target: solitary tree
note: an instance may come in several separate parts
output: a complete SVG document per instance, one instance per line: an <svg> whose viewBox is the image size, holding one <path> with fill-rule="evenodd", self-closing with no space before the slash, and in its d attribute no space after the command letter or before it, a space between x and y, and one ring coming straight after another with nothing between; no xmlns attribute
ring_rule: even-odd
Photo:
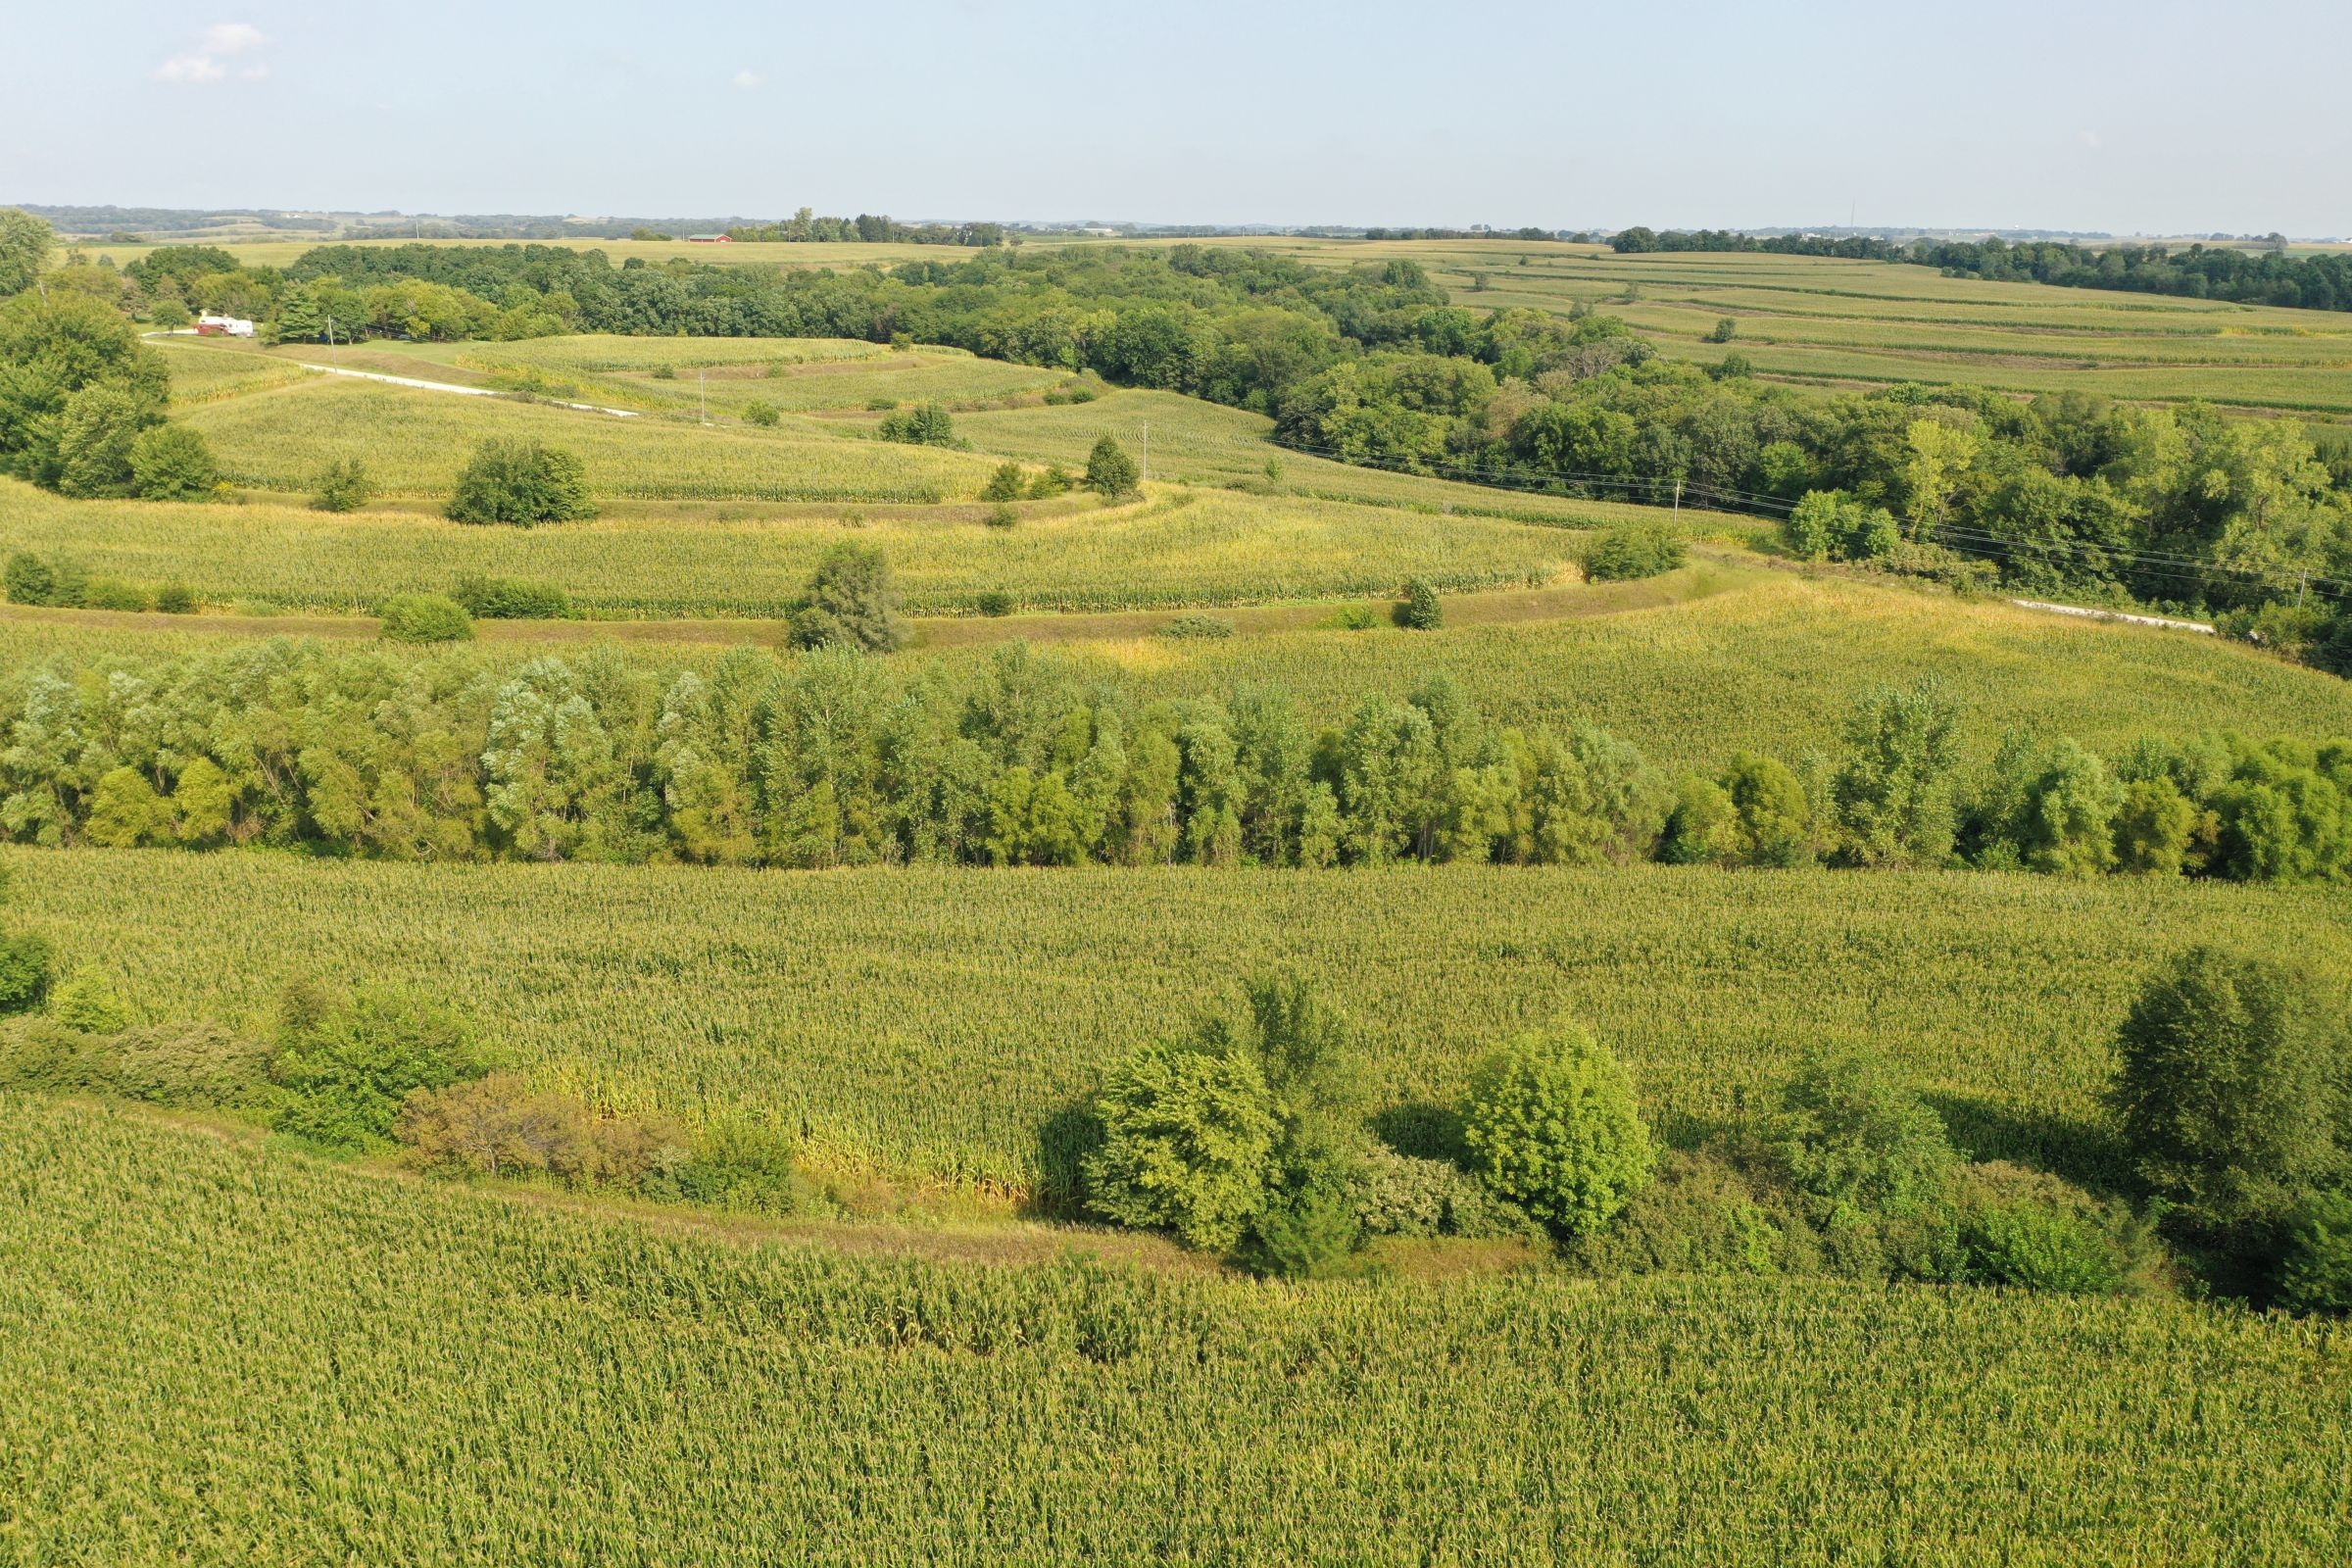
<svg viewBox="0 0 2352 1568"><path fill-rule="evenodd" d="M462 473L445 514L454 520L471 523L498 523L526 526L541 522L580 519L594 515L595 509L588 496L583 466L574 454L529 442L492 439L481 444Z"/></svg>
<svg viewBox="0 0 2352 1568"><path fill-rule="evenodd" d="M2201 946L2181 954L2146 982L2117 1036L2120 1066L2110 1094L2140 1177L2195 1227L2217 1240L2256 1241L2313 1188L2343 1172L2344 1045L2341 1028L2326 1019L2306 979L2277 964Z"/></svg>
<svg viewBox="0 0 2352 1568"><path fill-rule="evenodd" d="M219 481L219 472L208 445L199 432L184 424L167 423L143 431L128 452L134 491L142 498L160 500L193 500L210 496Z"/></svg>
<svg viewBox="0 0 2352 1568"><path fill-rule="evenodd" d="M332 461L321 473L311 504L315 510L332 513L349 513L364 507L374 495L373 487L365 466L358 458Z"/></svg>
<svg viewBox="0 0 2352 1568"><path fill-rule="evenodd" d="M807 604L793 615L794 641L802 647L846 646L878 653L893 652L906 643L910 631L900 611L900 598L884 556L878 548L846 542L834 546L820 561L810 580Z"/></svg>
<svg viewBox="0 0 2352 1568"><path fill-rule="evenodd" d="M1092 448L1086 465L1084 483L1107 499L1115 499L1136 493L1140 485L1140 472L1134 460L1111 436L1103 435Z"/></svg>

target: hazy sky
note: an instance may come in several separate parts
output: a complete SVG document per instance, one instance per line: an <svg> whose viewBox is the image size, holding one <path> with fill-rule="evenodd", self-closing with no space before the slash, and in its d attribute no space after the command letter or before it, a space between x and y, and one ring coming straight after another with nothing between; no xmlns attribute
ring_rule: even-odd
<svg viewBox="0 0 2352 1568"><path fill-rule="evenodd" d="M688 0L624 6L540 0L97 4L12 6L0 141L0 201L683 216L878 211L905 218L1125 219L1156 221L1544 225L1863 223L2352 234L2352 2L2239 0L2234 5L1976 0L1939 15L1897 0L1802 4L1440 3L982 4L925 0Z"/></svg>

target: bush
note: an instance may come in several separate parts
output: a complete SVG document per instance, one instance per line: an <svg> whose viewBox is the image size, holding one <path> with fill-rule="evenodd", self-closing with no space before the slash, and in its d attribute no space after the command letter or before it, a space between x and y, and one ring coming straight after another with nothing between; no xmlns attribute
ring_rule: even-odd
<svg viewBox="0 0 2352 1568"><path fill-rule="evenodd" d="M1132 1226L1166 1229L1192 1247L1220 1251L1232 1249L1265 1206L1280 1125L1273 1095L1255 1060L1243 1052L1206 1050L1195 1043L1158 1043L1144 1048L1111 1071L1096 1101L1103 1141L1082 1161L1089 1207L1099 1216Z"/></svg>
<svg viewBox="0 0 2352 1568"><path fill-rule="evenodd" d="M35 933L0 935L0 1014L23 1012L40 1004L50 990L54 964L54 953L48 941Z"/></svg>
<svg viewBox="0 0 2352 1568"><path fill-rule="evenodd" d="M1031 500L1053 499L1066 494L1072 488L1072 480L1065 470L1057 465L1049 467L1036 476L1030 485L1028 495Z"/></svg>
<svg viewBox="0 0 2352 1568"><path fill-rule="evenodd" d="M1900 526L1889 512L1856 501L1844 491L1806 491L1782 525L1783 542L1794 556L1809 560L1865 561L1890 554L1901 543Z"/></svg>
<svg viewBox="0 0 2352 1568"><path fill-rule="evenodd" d="M91 1033L49 1018L27 1018L0 1036L0 1085L59 1093L104 1094L179 1108L245 1108L263 1083L270 1050L266 1044L242 1038L210 1021L129 1028L111 1033Z"/></svg>
<svg viewBox="0 0 2352 1568"><path fill-rule="evenodd" d="M1814 1273L1822 1267L1819 1245L1805 1219L1782 1196L1759 1193L1737 1167L1713 1153L1669 1152L1661 1158L1656 1179L1636 1195L1613 1226L1580 1241L1574 1256L1583 1266L1601 1276L1665 1272L1764 1275Z"/></svg>
<svg viewBox="0 0 2352 1568"><path fill-rule="evenodd" d="M690 1201L746 1212L779 1215L807 1206L808 1189L797 1166L793 1143L781 1131L748 1116L731 1114L712 1121L694 1142L690 1156L676 1171L672 1185L676 1196Z"/></svg>
<svg viewBox="0 0 2352 1568"><path fill-rule="evenodd" d="M1000 504L992 509L984 519L985 525L999 529L1008 529L1018 524L1020 516L1017 511L1009 504Z"/></svg>
<svg viewBox="0 0 2352 1568"><path fill-rule="evenodd" d="M145 612L153 608L153 594L143 585L108 577L92 577L82 592L81 603L86 608L127 612Z"/></svg>
<svg viewBox="0 0 2352 1568"><path fill-rule="evenodd" d="M1272 1198L1255 1219L1243 1260L1257 1273L1290 1279L1327 1279L1358 1271L1355 1259L1364 1236L1354 1205L1335 1185L1317 1183L1295 1194Z"/></svg>
<svg viewBox="0 0 2352 1568"><path fill-rule="evenodd" d="M1175 617L1159 628L1159 635L1180 640L1193 639L1218 640L1233 637L1236 623L1229 617L1203 613L1191 613Z"/></svg>
<svg viewBox="0 0 2352 1568"><path fill-rule="evenodd" d="M602 1115L567 1094L534 1093L517 1074L494 1073L481 1078L412 1093L403 1103L395 1133L419 1167L494 1177L546 1174L575 1185L606 1184L633 1190L665 1189L689 1158L685 1133L666 1119Z"/></svg>
<svg viewBox="0 0 2352 1568"><path fill-rule="evenodd" d="M1713 328L1701 340L1711 344L1721 344L1731 342L1737 334L1738 324L1735 318L1726 318L1719 320Z"/></svg>
<svg viewBox="0 0 2352 1568"><path fill-rule="evenodd" d="M134 492L142 498L153 500L197 500L212 495L220 478L208 444L200 433L187 425L165 423L143 431L132 444L128 455Z"/></svg>
<svg viewBox="0 0 2352 1568"><path fill-rule="evenodd" d="M431 643L469 640L474 636L472 620L464 606L454 600L437 594L416 593L390 596L380 607L381 636L386 640L409 643Z"/></svg>
<svg viewBox="0 0 2352 1568"><path fill-rule="evenodd" d="M2352 1313L2352 1193L2336 1190L2309 1196L2291 1216L2277 1281L2277 1299L2294 1310L2339 1314Z"/></svg>
<svg viewBox="0 0 2352 1568"><path fill-rule="evenodd" d="M113 1034L127 1028L131 1021L129 1010L103 976L90 970L77 970L55 988L50 1000L50 1015L63 1025L88 1033Z"/></svg>
<svg viewBox="0 0 2352 1568"><path fill-rule="evenodd" d="M1523 1210L1496 1196L1452 1160L1402 1153L1381 1145L1359 1153L1348 1190L1359 1226L1369 1235L1418 1239L1442 1236L1481 1240L1543 1236L1543 1229Z"/></svg>
<svg viewBox="0 0 2352 1568"><path fill-rule="evenodd" d="M1396 613L1396 623L1408 629L1427 631L1442 628L1444 621L1443 606L1435 589L1426 579L1416 577L1408 582Z"/></svg>
<svg viewBox="0 0 2352 1568"><path fill-rule="evenodd" d="M475 619L552 619L570 618L574 609L566 591L557 584L531 579L470 575L460 578L450 597Z"/></svg>
<svg viewBox="0 0 2352 1568"><path fill-rule="evenodd" d="M946 447L958 445L950 415L943 405L932 403L893 413L880 421L878 432L882 439L900 443Z"/></svg>
<svg viewBox="0 0 2352 1568"><path fill-rule="evenodd" d="M344 459L331 462L319 475L311 504L314 510L332 513L349 513L359 510L373 498L374 490L365 465L359 459Z"/></svg>
<svg viewBox="0 0 2352 1568"><path fill-rule="evenodd" d="M1624 1069L1591 1035L1577 1028L1521 1037L1488 1058L1475 1072L1463 1107L1463 1134L1473 1167L1489 1187L1566 1238L1590 1234L1603 1227L1648 1180L1656 1156Z"/></svg>
<svg viewBox="0 0 2352 1568"><path fill-rule="evenodd" d="M674 366L666 364L656 365L648 373L651 379L673 380L677 378L677 370Z"/></svg>
<svg viewBox="0 0 2352 1568"><path fill-rule="evenodd" d="M1672 525L1660 521L1644 520L1617 525L1602 532L1586 551L1583 564L1587 578L1595 581L1628 580L1649 577L1681 567L1688 557L1684 538Z"/></svg>
<svg viewBox="0 0 2352 1568"><path fill-rule="evenodd" d="M163 584L155 591L153 608L160 612L173 614L193 614L198 607L193 590L182 581Z"/></svg>
<svg viewBox="0 0 2352 1568"><path fill-rule="evenodd" d="M1766 1161L1791 1188L1816 1200L1825 1215L1846 1208L1867 1213L1913 1213L1937 1200L1955 1157L1941 1117L1893 1078L1880 1057L1853 1054L1812 1056L1783 1092L1778 1112L1764 1122L1761 1151Z"/></svg>
<svg viewBox="0 0 2352 1568"><path fill-rule="evenodd" d="M438 1090L487 1071L491 1062L463 1017L436 1003L396 989L366 988L338 1001L310 986L296 986L282 998L275 1054L269 1066L268 1117L278 1130L326 1146L357 1149L378 1148L391 1142L404 1102L416 1090Z"/></svg>
<svg viewBox="0 0 2352 1568"><path fill-rule="evenodd" d="M1084 484L1107 500L1122 498L1136 493L1140 486L1140 471L1135 461L1114 438L1104 434L1091 448L1084 474Z"/></svg>
<svg viewBox="0 0 2352 1568"><path fill-rule="evenodd" d="M0 577L11 603L41 606L75 607L83 605L88 581L80 569L64 563L47 561L28 552L18 552L10 557Z"/></svg>
<svg viewBox="0 0 2352 1568"><path fill-rule="evenodd" d="M1979 1283L2072 1294L2111 1294L2124 1290L2155 1262L2149 1232L2121 1207L2105 1205L2056 1176L2002 1162L1962 1167L1951 1184L1961 1242L1967 1251L1967 1278Z"/></svg>
<svg viewBox="0 0 2352 1568"><path fill-rule="evenodd" d="M776 406L763 400L754 400L743 409L743 417L748 424L763 428L774 428L780 421L780 412Z"/></svg>
<svg viewBox="0 0 2352 1568"><path fill-rule="evenodd" d="M133 493L132 451L142 432L161 421L157 400L143 392L102 380L83 387L66 399L57 426L58 489L67 495L83 498L118 497Z"/></svg>
<svg viewBox="0 0 2352 1568"><path fill-rule="evenodd" d="M1014 596L1003 590L988 590L980 593L975 600L975 608L982 616L999 617L1010 614L1017 606Z"/></svg>
<svg viewBox="0 0 2352 1568"><path fill-rule="evenodd" d="M1018 463L1007 461L995 469L980 495L982 501L1001 503L1018 501L1028 494L1028 487L1022 467Z"/></svg>
<svg viewBox="0 0 2352 1568"><path fill-rule="evenodd" d="M584 466L574 454L529 442L497 440L483 441L460 476L456 489L444 512L453 520L469 523L528 526L543 522L582 519L596 514L587 493Z"/></svg>
<svg viewBox="0 0 2352 1568"><path fill-rule="evenodd" d="M2117 1036L2119 1065L2110 1096L2138 1174L2189 1226L2209 1240L2253 1250L2305 1197L2344 1169L2345 1050L2340 1026L2325 1017L2309 979L2275 963L2200 946L2182 953L2146 981Z"/></svg>
<svg viewBox="0 0 2352 1568"><path fill-rule="evenodd" d="M883 554L878 548L846 542L833 546L821 559L810 580L808 603L793 615L794 642L804 648L846 646L878 653L890 653L904 646L912 632L899 611L900 600Z"/></svg>

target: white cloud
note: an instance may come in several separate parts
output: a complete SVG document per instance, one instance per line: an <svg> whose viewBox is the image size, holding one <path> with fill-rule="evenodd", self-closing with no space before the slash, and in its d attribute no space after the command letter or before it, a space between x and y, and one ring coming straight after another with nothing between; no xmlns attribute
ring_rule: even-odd
<svg viewBox="0 0 2352 1568"><path fill-rule="evenodd" d="M226 22L207 28L194 48L166 60L153 73L155 79L172 82L194 83L220 81L230 74L226 61L258 49L267 42L266 36L251 24ZM254 61L235 72L239 79L258 80L268 75L269 68L266 62Z"/></svg>
<svg viewBox="0 0 2352 1568"><path fill-rule="evenodd" d="M734 86L740 89L751 90L763 86L763 78L758 74L748 69L738 71L731 79Z"/></svg>

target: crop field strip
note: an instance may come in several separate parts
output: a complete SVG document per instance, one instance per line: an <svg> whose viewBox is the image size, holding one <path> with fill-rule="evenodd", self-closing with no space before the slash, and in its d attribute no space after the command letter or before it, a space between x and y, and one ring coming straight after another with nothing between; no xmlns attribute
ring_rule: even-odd
<svg viewBox="0 0 2352 1568"><path fill-rule="evenodd" d="M1407 578L1422 575L1447 591L1546 581L1571 569L1580 534L1564 529L1470 515L1430 515L1334 502L1267 499L1229 491L1157 490L1145 501L1102 510L1087 499L1030 505L1015 527L990 527L986 509L972 506L909 516L646 518L619 512L588 522L526 530L472 527L390 511L327 515L297 506L66 502L0 480L0 552L66 553L90 570L146 581L185 581L204 599L225 604L253 601L302 610L366 610L392 592L446 589L468 571L558 581L589 612L660 617L784 614L824 550L849 539L883 549L913 612L969 612L983 592L1008 592L1023 609L1087 611L1175 605L1209 606L1393 595Z"/></svg>
<svg viewBox="0 0 2352 1568"><path fill-rule="evenodd" d="M743 1564L958 1565L1044 1559L1413 1563L1622 1561L1627 1540L1672 1542L1675 1560L1798 1568L1867 1557L2080 1565L2222 1560L2267 1568L2339 1555L2352 1503L2352 1385L2340 1331L2178 1302L1669 1278L1602 1288L1557 1277L1288 1289L1065 1265L1016 1268L844 1258L804 1247L744 1248L390 1182L83 1106L0 1098L0 1256L28 1260L0 1274L0 1494L16 1500L11 1535L33 1561L653 1561Z"/></svg>
<svg viewBox="0 0 2352 1568"><path fill-rule="evenodd" d="M734 1105L779 1120L823 1163L920 1178L1028 1186L1041 1172L1040 1128L1124 1051L1212 1005L1236 1004L1239 977L1285 963L1316 977L1360 1025L1376 1105L1451 1098L1470 1059L1499 1037L1566 1014L1587 1020L1627 1059L1647 1107L1670 1130L1690 1132L1788 1075L1807 1045L1875 1045L1944 1104L1979 1152L2083 1161L2112 1032L2151 954L2202 939L2261 945L2287 929L2329 982L2352 982L2352 940L2333 893L2120 879L2088 883L1980 873L1720 872L1649 866L1581 871L1459 867L1316 872L871 870L811 873L663 867L397 864L310 860L275 854L12 850L15 919L104 973L143 1014L262 1025L281 985L301 975L410 982L460 998L536 1079L624 1109L662 1108L696 1119Z"/></svg>

